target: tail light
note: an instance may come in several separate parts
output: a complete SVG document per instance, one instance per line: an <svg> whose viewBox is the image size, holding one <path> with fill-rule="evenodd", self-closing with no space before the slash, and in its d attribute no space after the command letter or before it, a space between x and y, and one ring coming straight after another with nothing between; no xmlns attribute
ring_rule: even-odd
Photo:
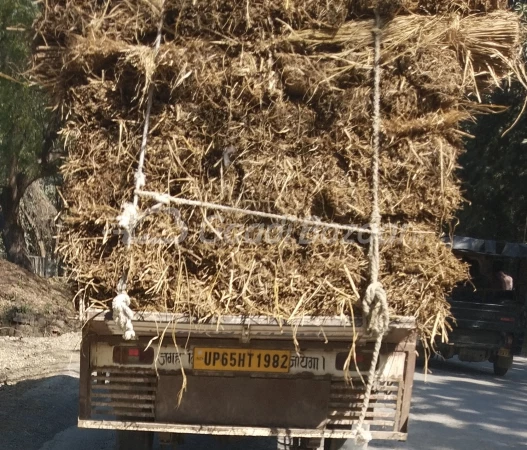
<svg viewBox="0 0 527 450"><path fill-rule="evenodd" d="M499 321L505 322L514 323L516 319L507 317L503 317L499 319L501 320Z"/></svg>
<svg viewBox="0 0 527 450"><path fill-rule="evenodd" d="M350 360L349 371L356 371L357 366L360 372L369 371L372 359L372 355L368 353L359 353L355 355L355 359ZM341 352L336 354L335 367L338 370L344 370L345 364L349 356L349 352Z"/></svg>
<svg viewBox="0 0 527 450"><path fill-rule="evenodd" d="M113 362L117 364L126 365L149 365L153 363L154 359L154 349L150 348L146 349L139 347L118 346L120 347L114 347L113 352Z"/></svg>

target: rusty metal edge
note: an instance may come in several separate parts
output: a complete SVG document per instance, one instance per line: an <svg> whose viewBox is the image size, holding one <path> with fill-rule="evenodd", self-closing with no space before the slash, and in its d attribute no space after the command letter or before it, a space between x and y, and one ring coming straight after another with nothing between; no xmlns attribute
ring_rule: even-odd
<svg viewBox="0 0 527 450"><path fill-rule="evenodd" d="M166 329L170 335L186 336L190 334L197 336L217 337L217 336L238 338L245 335L253 339L258 339L272 337L279 340L289 339L294 336L298 339L348 340L352 338L354 328L348 318L334 317L318 317L301 319L287 323L277 321L269 317L258 317L230 316L222 317L220 322L214 320L207 323L198 323L181 314L152 313L136 313L134 319L134 328L138 336L156 336ZM93 310L87 312L88 321L87 326L97 334L116 335L121 335L122 331L118 328L109 311ZM411 317L393 317L390 326L390 332L386 336L411 333L415 328L415 319ZM370 339L362 326L362 321L357 319L355 323L356 339L360 341L366 341Z"/></svg>
<svg viewBox="0 0 527 450"><path fill-rule="evenodd" d="M404 374L404 379L402 403L400 410L399 408L400 414L397 424L400 432L407 433L408 431L413 388L416 362L416 352L411 350L407 352L407 359ZM415 343L415 336L413 340Z"/></svg>
<svg viewBox="0 0 527 450"><path fill-rule="evenodd" d="M80 359L80 369L79 373L80 377L79 382L79 418L81 419L90 417L91 411L91 405L90 376L91 372L90 367L90 355L92 339L84 332L81 346Z"/></svg>
<svg viewBox="0 0 527 450"><path fill-rule="evenodd" d="M155 432L173 433L182 434L197 434L262 437L283 436L306 438L326 438L349 439L354 437L352 430L328 430L306 429L261 428L251 427L210 426L163 423L108 421L82 420L79 419L78 424L79 428ZM386 431L370 431L374 440L390 440L407 441L407 433Z"/></svg>
<svg viewBox="0 0 527 450"><path fill-rule="evenodd" d="M223 316L219 319L214 317L209 321L205 323L200 323L187 315L183 314L151 312L135 312L133 320L140 322L171 323L182 325L192 325L198 328L203 328L234 325L247 325L251 326L258 325L278 327L287 326L297 326L302 327L306 326L325 327L347 327L352 325L350 318L346 316L305 317L288 321L279 321L271 317L263 316ZM392 316L390 324L392 328L415 328L415 318L408 316ZM112 311L92 308L86 311L86 320L109 320ZM355 326L360 327L362 324L362 318L355 318Z"/></svg>

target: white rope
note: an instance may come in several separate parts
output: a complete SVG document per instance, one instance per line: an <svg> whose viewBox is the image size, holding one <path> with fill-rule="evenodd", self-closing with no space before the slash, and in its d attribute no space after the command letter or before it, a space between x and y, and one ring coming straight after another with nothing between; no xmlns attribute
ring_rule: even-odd
<svg viewBox="0 0 527 450"><path fill-rule="evenodd" d="M134 204L130 203L125 203L123 206L123 211L117 218L119 226L123 232L123 242L128 248L131 243L131 239L133 231L136 226L139 219L139 213L138 209Z"/></svg>
<svg viewBox="0 0 527 450"><path fill-rule="evenodd" d="M154 84L152 80L150 80L150 85L148 91L148 95L144 126L141 147L139 157L138 165L135 176L135 191L137 191L146 185L146 177L143 171L146 153L150 123L151 112L153 100ZM160 48L162 37L164 14L164 6L165 0L162 0L161 4L160 17L154 49L154 60L157 56ZM133 204L136 208L138 205L139 196L135 193L134 194Z"/></svg>
<svg viewBox="0 0 527 450"><path fill-rule="evenodd" d="M117 218L120 227L123 231L123 243L129 248L131 244L131 237L134 229L141 217L138 206L139 196L136 192L145 186L146 181L146 177L144 173L144 168L150 123L154 89L154 84L152 80L147 80L150 84L148 90L148 95L142 139L139 156L138 166L135 175L135 185L133 203L124 203L122 214ZM123 268L123 274L119 282L117 290L118 294L112 301L112 310L114 320L123 332L123 339L128 340L135 339L136 335L133 326L133 312L130 307L130 298L126 291L126 285L127 277L126 272ZM154 49L153 58L156 58L160 48L162 37L164 14L164 6L165 0L161 0L160 17Z"/></svg>
<svg viewBox="0 0 527 450"><path fill-rule="evenodd" d="M372 391L376 376L376 368L384 335L389 328L389 312L386 293L379 281L380 261L380 253L379 246L380 238L379 233L381 222L379 203L379 164L380 142L380 124L381 120L380 107L380 92L381 70L380 60L381 52L381 21L377 10L375 10L376 20L376 26L373 31L375 40L373 120L373 126L372 197L373 203L371 221L370 225L373 232L370 242L369 252L370 272L371 279L362 303L362 307L366 325L367 333L376 337L375 345L362 407L356 430L355 437L357 444L367 444L372 438L371 433L363 428L369 406Z"/></svg>
<svg viewBox="0 0 527 450"><path fill-rule="evenodd" d="M130 298L125 292L121 292L113 299L112 304L113 318L116 323L123 331L123 338L126 340L132 340L136 337L132 322L133 318L133 312L129 306L130 304Z"/></svg>
<svg viewBox="0 0 527 450"><path fill-rule="evenodd" d="M175 197L165 194L160 194L155 192L138 190L136 194L142 197L150 198L160 204L166 204L173 203L179 205L202 207L214 210L236 213L264 218L320 227L359 233L363 233L372 235L379 232L372 229L321 221L300 218L290 215L282 215L227 206L219 204L192 200Z"/></svg>

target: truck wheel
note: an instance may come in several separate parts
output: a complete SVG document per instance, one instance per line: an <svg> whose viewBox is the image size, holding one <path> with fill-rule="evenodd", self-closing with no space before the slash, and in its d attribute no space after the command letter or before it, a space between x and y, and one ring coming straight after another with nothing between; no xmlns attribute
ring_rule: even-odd
<svg viewBox="0 0 527 450"><path fill-rule="evenodd" d="M277 450L298 450L299 446L299 439L297 438L293 438L286 436L282 437L277 438Z"/></svg>
<svg viewBox="0 0 527 450"><path fill-rule="evenodd" d="M324 450L339 450L343 449L350 450L367 450L369 444L356 444L353 439L325 439L324 446Z"/></svg>
<svg viewBox="0 0 527 450"><path fill-rule="evenodd" d="M123 430L118 430L117 433L116 450L153 450L153 441L154 433L152 432L131 431Z"/></svg>
<svg viewBox="0 0 527 450"><path fill-rule="evenodd" d="M496 362L494 362L494 374L498 376L503 376L508 372L508 368L506 367L501 366Z"/></svg>
<svg viewBox="0 0 527 450"><path fill-rule="evenodd" d="M338 450L342 449L346 442L346 440L344 439L325 439L324 446L324 450Z"/></svg>

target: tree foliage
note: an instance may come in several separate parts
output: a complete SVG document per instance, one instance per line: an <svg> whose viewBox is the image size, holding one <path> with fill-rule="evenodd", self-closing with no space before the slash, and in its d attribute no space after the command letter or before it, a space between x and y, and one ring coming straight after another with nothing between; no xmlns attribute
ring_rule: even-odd
<svg viewBox="0 0 527 450"><path fill-rule="evenodd" d="M489 96L490 103L507 107L505 112L480 117L477 123L469 125L467 131L473 135L474 139L467 139L465 154L461 157L459 175L462 181L465 197L468 202L458 215L459 220L458 233L486 239L517 241L525 241L527 234L527 115L525 110L527 105L527 93L521 83L505 80L502 89ZM516 1L510 4L527 22L527 1Z"/></svg>
<svg viewBox="0 0 527 450"><path fill-rule="evenodd" d="M43 141L49 125L50 115L45 106L45 98L38 88L29 85L22 75L29 67L31 51L31 25L37 12L33 2L26 0L1 0L0 5L0 70L6 77L0 78L0 187L7 186L9 176L14 172L22 172L32 179L39 178L42 167L41 161Z"/></svg>
<svg viewBox="0 0 527 450"><path fill-rule="evenodd" d="M57 163L51 158L56 140L57 120L46 106L46 97L38 87L31 84L25 75L31 63L32 24L38 12L37 3L30 0L1 0L0 5L0 185L0 228L4 245L8 259L30 269L24 230L20 221L20 204L25 192L34 181L55 174L57 170Z"/></svg>
<svg viewBox="0 0 527 450"><path fill-rule="evenodd" d="M525 240L525 231L527 216L527 118L523 115L513 129L505 133L518 117L526 99L526 92L518 82L506 87L492 95L492 103L509 107L506 112L481 117L469 130L475 137L466 141L466 152L460 159L461 168L459 174L463 184L466 198L469 202L459 214L460 223L458 229L465 234L487 239L521 241Z"/></svg>

